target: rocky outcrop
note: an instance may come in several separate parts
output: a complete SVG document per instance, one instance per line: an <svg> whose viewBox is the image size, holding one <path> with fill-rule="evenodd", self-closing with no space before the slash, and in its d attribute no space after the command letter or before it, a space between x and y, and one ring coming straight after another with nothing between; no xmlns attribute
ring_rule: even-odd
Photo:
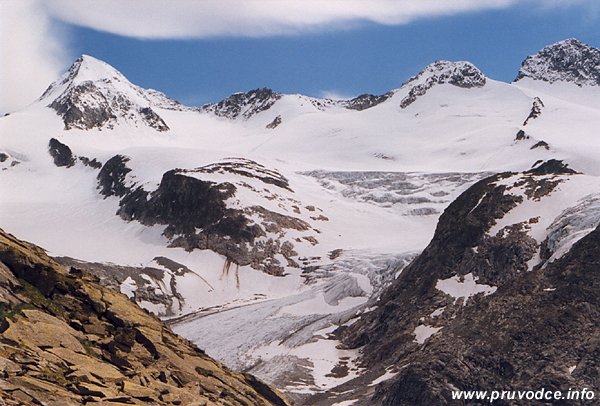
<svg viewBox="0 0 600 406"><path fill-rule="evenodd" d="M537 53L528 57L523 61L515 81L527 78L551 83L558 82L568 82L573 83L579 86L596 86L600 85L600 50L585 44L576 39L570 38L545 47Z"/></svg>
<svg viewBox="0 0 600 406"><path fill-rule="evenodd" d="M97 177L98 181L98 188L101 194L106 197L113 196L117 196L121 197L131 190L131 188L125 184L126 175L132 170L125 165L129 161L128 157L121 155L115 155L103 165Z"/></svg>
<svg viewBox="0 0 600 406"><path fill-rule="evenodd" d="M534 99L532 103L532 107L528 116L523 123L524 126L528 124L531 120L538 118L541 114L542 112L542 108L544 108L545 107L543 101L538 97L534 97Z"/></svg>
<svg viewBox="0 0 600 406"><path fill-rule="evenodd" d="M384 102L393 96L394 92L389 92L382 95L363 94L356 97L352 99L348 100L341 101L340 104L347 109L360 111L368 109L376 106Z"/></svg>
<svg viewBox="0 0 600 406"><path fill-rule="evenodd" d="M217 103L205 105L200 108L200 111L209 112L217 116L232 119L240 117L247 119L270 108L281 98L281 94L276 93L272 90L267 88L260 88L244 93L236 93L228 97Z"/></svg>
<svg viewBox="0 0 600 406"><path fill-rule="evenodd" d="M150 192L126 178L131 170L127 165L129 158L117 155L106 162L98 174L98 188L103 196L120 196L118 215L126 221L137 221L148 226L159 224L166 226L163 233L169 240L171 247L181 247L189 251L196 249L210 249L224 256L229 265L249 265L256 269L275 275L283 275L285 266L299 266L292 258L297 255L291 241L279 240L287 229L306 231L311 229L308 223L300 219L266 209L257 205L246 207L229 207L225 202L234 197L238 187L248 188L254 193L260 192L242 181L236 186L228 182L217 182L200 179L204 176L217 176L228 174L274 186L291 192L288 180L276 171L268 169L253 161L245 159L232 159L190 170L177 169L165 172L157 189ZM285 258L287 263L280 263L279 253ZM257 223L256 216L263 220ZM273 194L270 199L277 198Z"/></svg>
<svg viewBox="0 0 600 406"><path fill-rule="evenodd" d="M144 122L150 127L155 129L158 131L168 131L169 128L162 118L150 107L140 107L138 111Z"/></svg>
<svg viewBox="0 0 600 406"><path fill-rule="evenodd" d="M282 119L281 115L277 115L270 123L269 122L266 126L267 129L273 129L277 127L282 123Z"/></svg>
<svg viewBox="0 0 600 406"><path fill-rule="evenodd" d="M7 150L6 152L0 151L0 169L3 171L16 166L20 164L22 161L27 159L27 157L23 155L19 154L9 153ZM16 155L17 156L13 156L13 154Z"/></svg>
<svg viewBox="0 0 600 406"><path fill-rule="evenodd" d="M468 62L460 62L436 61L428 66L416 76L410 79L403 85L401 89L408 89L408 93L402 100L400 104L400 108L406 108L418 99L417 98L426 94L429 89L438 84L448 84L462 88L472 88L483 87L486 82L486 76L476 67Z"/></svg>
<svg viewBox="0 0 600 406"><path fill-rule="evenodd" d="M269 169L258 163L249 159L243 158L230 158L217 163L206 165L202 167L186 171L188 173L205 173L209 174L214 173L229 173L249 178L257 179L268 185L273 185L291 191L288 180L277 171Z"/></svg>
<svg viewBox="0 0 600 406"><path fill-rule="evenodd" d="M101 169L103 165L102 164L102 163L95 158L90 159L90 158L83 156L79 156L78 158L83 164L84 165L94 169Z"/></svg>
<svg viewBox="0 0 600 406"><path fill-rule="evenodd" d="M440 219L433 239L421 255L405 269L391 288L383 294L380 307L372 316L357 322L365 328L357 327L345 333L345 341L351 346L359 346L369 343L373 351L372 356L381 360L390 355L386 342L393 337L407 343L413 342L412 332L417 325L419 318L429 314L437 308L453 303L444 293L435 287L438 280L446 280L458 274L463 276L470 273L476 265L490 259L487 255L477 255L471 252L471 247L478 247L485 243L488 247L486 253L497 245L486 236L486 231L500 218L522 201L522 197L505 194L506 186L497 186L495 183L512 174L508 173L490 177L478 182L461 195L445 210ZM401 320L401 314L393 309L408 308L409 305L412 316ZM502 274L515 272L512 268L503 270ZM463 264L469 264L469 270L461 269ZM375 320L381 314L382 320ZM482 276L476 271L475 276Z"/></svg>
<svg viewBox="0 0 600 406"><path fill-rule="evenodd" d="M54 138L51 138L49 142L49 152L53 159L54 163L57 167L72 167L75 163L75 158L70 148L66 145Z"/></svg>
<svg viewBox="0 0 600 406"><path fill-rule="evenodd" d="M267 232L264 228L249 219L254 214L258 214L274 225L302 230L310 228L305 222L258 207L252 207L242 210L227 207L225 201L235 194L236 187L229 183L216 183L202 180L174 170L165 173L158 189L151 193L139 188L124 196L121 201L118 213L124 220L135 220L147 225L166 224L163 234L171 240L171 246L183 248L190 251L194 249L210 249L226 257L229 262L238 265L251 265L255 268L276 275L282 275L283 268L275 256L282 254L291 261L291 257L296 255L290 244L271 239L264 241L257 241L258 237L265 237Z"/></svg>
<svg viewBox="0 0 600 406"><path fill-rule="evenodd" d="M111 130L114 126L108 124L112 121L116 121L117 117L112 111L109 106L109 101L92 82L86 82L74 87L66 94L50 103L48 106L55 110L57 114L63 118L66 130L73 129L83 129L100 128L106 126ZM95 103L92 105L88 105L86 98L93 98Z"/></svg>
<svg viewBox="0 0 600 406"><path fill-rule="evenodd" d="M67 269L48 257L42 249L19 240L0 230L0 362L3 372L0 381L0 396L5 404L73 405L100 402L107 404L146 404L169 405L195 404L244 405L287 405L286 400L274 390L252 376L231 371L209 357L189 342L175 335L155 317L144 311L122 295L100 285L97 278L74 267Z"/></svg>
<svg viewBox="0 0 600 406"><path fill-rule="evenodd" d="M125 266L108 263L93 263L82 261L67 257L53 258L62 265L83 270L97 277L100 284L118 292L123 292L133 301L142 307L151 306L153 313L160 317L170 317L180 313L185 303L185 299L179 292L176 278L173 276L182 276L193 272L185 266L163 257L154 258L153 263L142 267Z"/></svg>
<svg viewBox="0 0 600 406"><path fill-rule="evenodd" d="M74 166L78 159L83 165L84 165L94 169L100 169L103 164L94 158L91 159L87 157L74 155L70 147L54 138L51 138L49 142L48 150L53 159L54 163L57 167L66 167L68 168Z"/></svg>
<svg viewBox="0 0 600 406"><path fill-rule="evenodd" d="M532 146L531 147L530 149L543 148L547 150L551 149L550 148L549 144L546 142L542 140L543 141L539 141Z"/></svg>
<svg viewBox="0 0 600 406"><path fill-rule="evenodd" d="M574 174L578 173L578 172L568 167L568 165L561 160L552 159L543 162L538 165L534 165L532 169L525 172L527 173L540 175L553 174Z"/></svg>

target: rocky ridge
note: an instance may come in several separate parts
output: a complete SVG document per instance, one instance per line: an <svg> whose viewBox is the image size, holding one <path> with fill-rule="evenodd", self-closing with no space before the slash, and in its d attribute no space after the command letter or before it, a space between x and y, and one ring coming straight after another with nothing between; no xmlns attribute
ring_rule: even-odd
<svg viewBox="0 0 600 406"><path fill-rule="evenodd" d="M400 108L406 108L417 100L417 98L426 94L429 89L438 84L448 84L462 88L475 88L484 86L486 82L486 77L480 70L471 63L462 61L458 62L453 62L440 60L429 65L417 75L408 80L400 89L408 89L408 93L402 100L400 104Z"/></svg>
<svg viewBox="0 0 600 406"><path fill-rule="evenodd" d="M248 119L259 113L267 110L273 106L283 95L276 93L271 89L265 88L259 88L245 93L236 93L228 97L217 103L204 105L199 110L203 112L208 112L216 115L222 117L233 119L240 117L244 119Z"/></svg>
<svg viewBox="0 0 600 406"><path fill-rule="evenodd" d="M158 404L287 405L286 401L276 392L252 376L231 371L207 356L192 344L174 334L156 318L129 301L125 296L100 285L97 278L75 267L67 269L48 257L42 249L22 241L0 230L0 361L3 371L0 388L0 394L4 402L22 404L70 405L100 402L107 404Z"/></svg>
<svg viewBox="0 0 600 406"><path fill-rule="evenodd" d="M390 91L382 95L364 94L358 96L352 99L348 100L342 100L337 103L347 109L360 111L368 109L376 106L384 102L393 96L394 92Z"/></svg>
<svg viewBox="0 0 600 406"><path fill-rule="evenodd" d="M596 86L600 85L600 50L583 43L577 39L571 38L545 47L537 53L526 58L523 62L515 80L516 81L526 78L543 81L551 83L558 82L568 82L573 83L579 86Z"/></svg>

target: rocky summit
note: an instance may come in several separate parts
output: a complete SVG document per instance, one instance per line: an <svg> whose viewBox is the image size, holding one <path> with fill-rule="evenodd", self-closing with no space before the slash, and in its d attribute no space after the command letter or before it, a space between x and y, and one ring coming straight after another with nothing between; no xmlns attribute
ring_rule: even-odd
<svg viewBox="0 0 600 406"><path fill-rule="evenodd" d="M409 89L409 93L402 100L400 104L401 108L406 108L415 101L417 97L422 96L431 88L437 84L448 84L463 88L473 88L485 86L486 81L486 77L479 69L469 62L453 62L440 60L428 65L424 70L414 77L408 80L402 87Z"/></svg>
<svg viewBox="0 0 600 406"><path fill-rule="evenodd" d="M529 78L548 82L552 83L561 81L575 83L579 86L586 85L600 85L600 50L590 46L574 38L570 38L545 47L537 53L526 58L523 62L515 80L517 81L524 78Z"/></svg>
<svg viewBox="0 0 600 406"><path fill-rule="evenodd" d="M103 404L211 405L288 405L283 397L253 376L231 371L209 357L191 343L175 335L158 319L128 300L126 296L99 285L97 278L77 268L65 268L46 255L43 249L22 241L0 230L0 361L2 368L0 383L0 398L4 405L72 405L99 402Z"/></svg>

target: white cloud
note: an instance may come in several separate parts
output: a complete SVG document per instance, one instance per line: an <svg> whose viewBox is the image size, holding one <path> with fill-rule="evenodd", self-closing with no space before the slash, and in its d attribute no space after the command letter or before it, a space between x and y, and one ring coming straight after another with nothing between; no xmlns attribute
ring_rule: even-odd
<svg viewBox="0 0 600 406"><path fill-rule="evenodd" d="M365 21L388 25L404 24L421 18L452 15L461 13L503 8L524 3L543 8L569 7L574 6L597 7L597 0L102 0L45 0L47 11L57 18L66 22L116 34L141 38L197 38L217 36L262 36L294 33L351 26L356 22Z"/></svg>
<svg viewBox="0 0 600 406"><path fill-rule="evenodd" d="M116 34L141 38L174 38L224 36L260 36L295 33L310 30L336 28L361 21L369 21L381 24L402 24L424 17L450 15L464 12L507 7L518 0L323 0L106 0L46 0L44 4L51 15L66 22Z"/></svg>
<svg viewBox="0 0 600 406"><path fill-rule="evenodd" d="M40 7L39 1L34 0L0 0L0 113L13 111L23 107L35 100L56 77L64 67L65 62L62 35L52 24L49 18Z"/></svg>

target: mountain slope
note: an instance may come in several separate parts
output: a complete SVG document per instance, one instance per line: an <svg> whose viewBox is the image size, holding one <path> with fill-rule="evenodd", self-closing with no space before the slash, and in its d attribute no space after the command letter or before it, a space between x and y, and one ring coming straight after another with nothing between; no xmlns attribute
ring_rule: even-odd
<svg viewBox="0 0 600 406"><path fill-rule="evenodd" d="M589 260L600 253L598 221L583 222L572 216L572 207L580 207L585 201L590 208L585 217L597 219L597 208L588 192L600 188L600 180L577 173L556 161L551 161L522 174L508 173L498 174L476 183L452 203L440 218L434 237L427 247L371 305L377 308L337 332L350 348L361 347L362 365L370 372L335 389L337 393L347 391L345 399L360 398L359 404L405 405L438 404L450 402L453 390L489 390L497 388L544 388L551 391L595 386L594 338L598 332L594 320L599 312L596 260ZM325 403L321 397L316 397L315 404Z"/></svg>
<svg viewBox="0 0 600 406"><path fill-rule="evenodd" d="M158 320L132 303L124 296L99 285L94 277L75 268L67 270L48 257L42 249L19 240L0 230L0 289L2 333L0 343L0 361L3 367L1 394L3 399L14 399L29 404L76 404L101 401L132 404L189 404L202 401L217 404L286 405L286 401L275 392L252 376L231 372L188 342L175 335Z"/></svg>

